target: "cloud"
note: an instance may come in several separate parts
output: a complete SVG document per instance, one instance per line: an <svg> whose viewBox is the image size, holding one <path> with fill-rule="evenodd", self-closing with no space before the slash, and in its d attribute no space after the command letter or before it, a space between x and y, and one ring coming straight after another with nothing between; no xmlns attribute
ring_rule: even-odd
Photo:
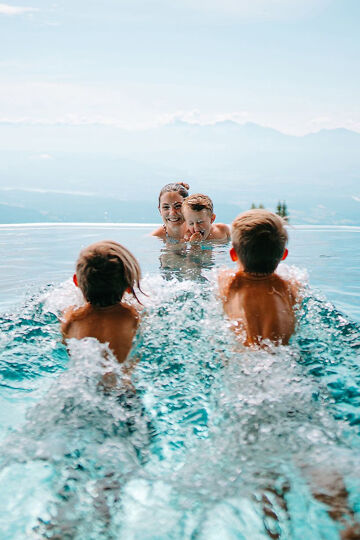
<svg viewBox="0 0 360 540"><path fill-rule="evenodd" d="M332 122L332 118L331 118L327 116L323 116L321 117L313 118L311 121L312 124L317 125L321 125L328 124Z"/></svg>
<svg viewBox="0 0 360 540"><path fill-rule="evenodd" d="M154 114L148 108L144 99L132 95L131 88L109 87L100 83L91 85L75 84L67 82L37 82L25 81L12 83L3 82L0 86L0 122L4 124L59 125L86 125L93 124L124 127L128 125L139 126L153 121Z"/></svg>
<svg viewBox="0 0 360 540"><path fill-rule="evenodd" d="M50 194L62 194L77 195L81 195L91 197L99 195L94 192L83 191L73 190L66 190L50 189L34 188L14 187L16 188L10 187L0 187L0 191L9 192L14 192L12 191L19 192L33 193Z"/></svg>
<svg viewBox="0 0 360 540"><path fill-rule="evenodd" d="M142 130L180 121L191 124L208 125L226 121L240 124L250 122L269 127L290 135L302 135L322 129L346 128L352 131L360 132L360 118L349 119L336 112L332 115L315 115L304 111L301 116L294 110L291 114L287 111L283 114L281 110L266 114L259 112L250 104L244 103L242 108L237 108L238 102L234 99L226 103L226 96L208 94L199 106L200 101L204 96L202 90L184 97L183 87L173 87L169 85L143 85L132 83L117 84L110 86L101 82L94 84L82 84L65 81L3 81L0 87L0 122L5 130L5 125L50 126L98 126L120 128L131 130ZM158 95L170 96L165 104L157 101ZM193 107L195 101L197 106Z"/></svg>
<svg viewBox="0 0 360 540"><path fill-rule="evenodd" d="M360 202L360 197L353 195L352 194L352 199L356 201L356 202Z"/></svg>
<svg viewBox="0 0 360 540"><path fill-rule="evenodd" d="M26 13L35 12L40 10L37 8L27 7L17 6L13 6L6 4L0 4L0 15L18 15Z"/></svg>
<svg viewBox="0 0 360 540"><path fill-rule="evenodd" d="M50 160L54 158L49 154L47 153L41 153L43 154L39 154L32 156L33 159L46 160Z"/></svg>
<svg viewBox="0 0 360 540"><path fill-rule="evenodd" d="M245 19L276 20L281 20L292 19L313 14L326 7L333 0L183 0L184 4L196 11L205 11L208 13L214 12L232 15Z"/></svg>

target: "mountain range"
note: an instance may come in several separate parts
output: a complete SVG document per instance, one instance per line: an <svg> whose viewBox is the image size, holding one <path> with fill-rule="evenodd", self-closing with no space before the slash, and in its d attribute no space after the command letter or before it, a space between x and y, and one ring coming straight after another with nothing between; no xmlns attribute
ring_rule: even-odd
<svg viewBox="0 0 360 540"><path fill-rule="evenodd" d="M230 222L237 213L250 207L253 202L274 210L279 200L286 201L292 223L360 225L360 134L346 129L323 130L303 136L291 136L269 128L250 123L240 124L230 121L204 125L176 121L168 124L140 131L129 131L113 126L92 125L76 126L13 125L0 123L0 223L36 221L92 221L155 222L159 220L157 209L157 195L162 186L168 182L182 180L190 183L191 191L207 193L213 198L218 220Z"/></svg>

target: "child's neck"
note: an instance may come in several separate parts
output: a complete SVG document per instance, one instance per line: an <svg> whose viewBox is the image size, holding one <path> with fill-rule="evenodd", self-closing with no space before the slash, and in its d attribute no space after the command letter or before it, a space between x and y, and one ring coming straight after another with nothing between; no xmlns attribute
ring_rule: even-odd
<svg viewBox="0 0 360 540"><path fill-rule="evenodd" d="M93 310L104 312L110 311L114 309L118 308L121 303L122 302L117 302L119 303L109 305L107 306L99 306L92 304L89 303L89 304Z"/></svg>
<svg viewBox="0 0 360 540"><path fill-rule="evenodd" d="M245 275L245 277L248 277L252 279L268 279L273 277L274 275L274 273L273 272L269 273L255 272L249 272L245 270L242 268L241 267L239 271Z"/></svg>

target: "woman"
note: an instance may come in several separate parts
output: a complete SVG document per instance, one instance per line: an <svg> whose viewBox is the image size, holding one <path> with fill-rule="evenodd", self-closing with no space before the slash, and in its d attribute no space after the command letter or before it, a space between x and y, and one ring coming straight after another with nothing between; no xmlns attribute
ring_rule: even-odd
<svg viewBox="0 0 360 540"><path fill-rule="evenodd" d="M159 197L159 211L163 221L163 225L157 229L152 234L152 236L156 236L165 240L175 241L179 242L184 239L186 228L181 209L183 200L188 196L189 185L180 181L179 183L171 183L164 186L160 192Z"/></svg>

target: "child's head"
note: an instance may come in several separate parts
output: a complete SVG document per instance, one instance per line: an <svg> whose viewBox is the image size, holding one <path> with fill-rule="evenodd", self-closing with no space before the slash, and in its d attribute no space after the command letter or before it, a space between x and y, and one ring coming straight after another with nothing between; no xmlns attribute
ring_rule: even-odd
<svg viewBox="0 0 360 540"><path fill-rule="evenodd" d="M186 224L191 234L199 232L205 240L208 237L211 231L211 226L214 221L216 216L213 212L213 205L212 201L208 196L201 194L194 194L190 196L183 202L182 211Z"/></svg>
<svg viewBox="0 0 360 540"><path fill-rule="evenodd" d="M233 260L238 259L246 272L253 273L270 274L274 272L279 263L287 254L286 245L288 237L283 220L277 215L263 209L253 209L239 215L233 222L231 234L233 247L230 253Z"/></svg>
<svg viewBox="0 0 360 540"><path fill-rule="evenodd" d="M86 300L91 304L98 307L106 307L116 304L120 302L126 290L132 293L135 298L137 298L134 290L135 285L140 289L139 283L141 275L139 264L133 255L123 246L113 241L101 241L90 245L81 251L78 258L76 266L76 272L74 279L75 284L79 286Z"/></svg>

